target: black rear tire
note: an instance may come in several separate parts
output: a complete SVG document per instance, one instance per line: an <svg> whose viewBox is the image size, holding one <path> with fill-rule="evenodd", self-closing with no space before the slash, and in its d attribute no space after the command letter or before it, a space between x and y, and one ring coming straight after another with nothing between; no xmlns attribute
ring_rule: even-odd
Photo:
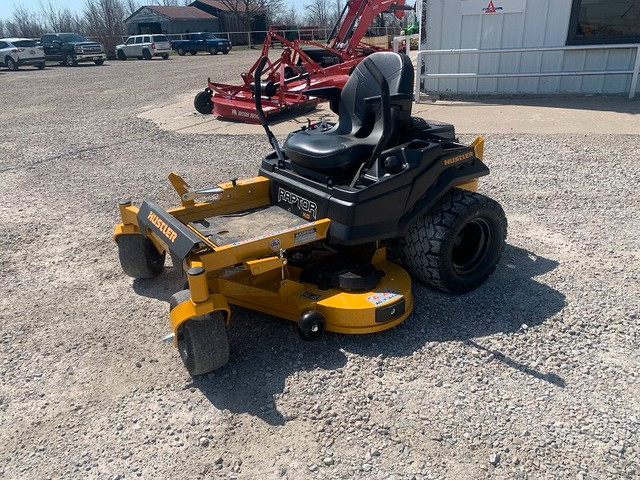
<svg viewBox="0 0 640 480"><path fill-rule="evenodd" d="M36 65L37 70L38 69L41 70L45 69L46 64L43 62Z"/></svg>
<svg viewBox="0 0 640 480"><path fill-rule="evenodd" d="M8 57L5 62L5 64L9 70L13 71L17 71L19 68L18 63L11 58L12 57Z"/></svg>
<svg viewBox="0 0 640 480"><path fill-rule="evenodd" d="M161 57L164 61L165 60L169 59L169 54L162 54Z"/></svg>
<svg viewBox="0 0 640 480"><path fill-rule="evenodd" d="M209 53L212 55L217 55L218 51L216 47L215 46L211 46L209 49Z"/></svg>
<svg viewBox="0 0 640 480"><path fill-rule="evenodd" d="M120 263L125 274L134 278L140 278L147 279L156 277L161 273L164 267L165 257L165 252L160 253L149 239L137 234L126 234L118 237L117 240Z"/></svg>
<svg viewBox="0 0 640 480"><path fill-rule="evenodd" d="M200 113L205 115L212 114L213 110L213 101L211 93L208 91L203 91L198 93L194 99L194 106L196 110Z"/></svg>
<svg viewBox="0 0 640 480"><path fill-rule="evenodd" d="M229 50L224 50L221 52L225 55L229 54Z"/></svg>
<svg viewBox="0 0 640 480"><path fill-rule="evenodd" d="M452 293L466 293L479 287L495 270L504 249L507 232L507 221L502 207L495 201L481 194L455 188L449 192L426 214L413 223L405 236L399 239L397 253L412 275L419 280L438 289Z"/></svg>
<svg viewBox="0 0 640 480"><path fill-rule="evenodd" d="M198 51L196 50L192 50L188 52L190 53L190 54L194 56L197 55Z"/></svg>
<svg viewBox="0 0 640 480"><path fill-rule="evenodd" d="M229 359L229 346L224 315L220 312L213 312L209 314L192 318L180 325L177 334L178 349L181 358L187 370L191 376L202 375L218 369L227 364ZM170 300L170 310L190 298L190 290L183 290L173 295Z"/></svg>
<svg viewBox="0 0 640 480"><path fill-rule="evenodd" d="M149 50L145 49L144 51L143 49L143 59L146 60L151 60L153 57Z"/></svg>

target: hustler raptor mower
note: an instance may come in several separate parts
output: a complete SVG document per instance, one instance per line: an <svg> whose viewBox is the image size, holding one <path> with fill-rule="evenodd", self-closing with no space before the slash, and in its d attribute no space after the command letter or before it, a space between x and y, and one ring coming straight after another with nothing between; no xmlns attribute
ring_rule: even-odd
<svg viewBox="0 0 640 480"><path fill-rule="evenodd" d="M126 201L120 204L121 222L114 228L123 272L138 279L159 276L168 253L175 267L187 278L188 288L171 296L169 334L191 376L218 369L228 361L227 329L231 327L230 305L237 305L296 322L301 338L315 341L326 331L342 334L368 334L392 328L412 314L412 278L442 291L459 294L478 288L495 269L505 245L507 223L500 204L477 192L478 178L490 172L483 162L483 139L477 138L470 146L458 143L453 126L411 117L414 69L407 56L390 52L374 53L356 67L343 89L325 88L304 92L331 100L338 117L337 122L312 124L290 134L282 148L270 130L262 108L263 95L258 81L254 92L256 108L273 150L262 159L259 176L192 191L177 173L168 175L182 205L165 211L149 200L137 207ZM263 58L255 71L258 79L268 59Z"/></svg>
<svg viewBox="0 0 640 480"><path fill-rule="evenodd" d="M365 56L382 49L362 41L373 20L381 13L390 12L400 19L410 7L405 6L405 0L349 0L325 44L302 40L291 41L273 30L268 32L262 47L261 56L246 73L241 73L242 85L231 85L213 82L209 78L206 90L197 94L194 100L194 108L201 114L214 114L222 118L249 123L260 123L260 118L254 106L253 91L257 67L262 57L267 57L275 44L282 45L282 54L273 61L269 60L263 73L263 113L267 118L283 114L300 114L315 109L319 99L306 96L303 90L324 87L343 87L353 69Z"/></svg>

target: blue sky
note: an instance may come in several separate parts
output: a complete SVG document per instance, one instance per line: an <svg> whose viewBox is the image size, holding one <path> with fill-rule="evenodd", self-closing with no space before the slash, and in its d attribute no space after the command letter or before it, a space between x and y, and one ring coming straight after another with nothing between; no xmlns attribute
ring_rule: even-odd
<svg viewBox="0 0 640 480"><path fill-rule="evenodd" d="M39 10L39 0L0 0L0 19L7 19L11 17L14 5L22 5L32 10ZM73 10L81 11L84 4L84 0L51 0L51 3L63 7L67 7ZM45 0L46 4L49 0Z"/></svg>

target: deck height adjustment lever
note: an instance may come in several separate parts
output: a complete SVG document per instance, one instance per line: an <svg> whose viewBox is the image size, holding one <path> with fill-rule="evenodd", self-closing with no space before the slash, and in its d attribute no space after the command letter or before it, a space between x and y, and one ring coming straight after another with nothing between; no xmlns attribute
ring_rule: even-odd
<svg viewBox="0 0 640 480"><path fill-rule="evenodd" d="M219 187L214 187L210 188L199 189L187 192L182 194L181 199L186 202L194 200L198 198L210 196L218 196L223 194L224 190Z"/></svg>

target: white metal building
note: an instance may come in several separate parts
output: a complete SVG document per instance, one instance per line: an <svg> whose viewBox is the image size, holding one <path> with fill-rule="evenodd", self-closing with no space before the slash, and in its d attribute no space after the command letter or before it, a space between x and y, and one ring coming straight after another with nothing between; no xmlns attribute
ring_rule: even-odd
<svg viewBox="0 0 640 480"><path fill-rule="evenodd" d="M479 94L549 94L560 93L583 94L630 94L634 82L634 91L640 92L640 84L637 80L640 63L640 0L422 0L421 47L419 62L422 73L421 90L428 93ZM450 49L492 50L513 49L518 51L495 53L477 53L441 52ZM524 47L561 47L555 50L535 51L520 51ZM563 72L563 76L540 76L551 72ZM459 74L475 74L475 77L460 78ZM604 71L611 74L597 74Z"/></svg>

